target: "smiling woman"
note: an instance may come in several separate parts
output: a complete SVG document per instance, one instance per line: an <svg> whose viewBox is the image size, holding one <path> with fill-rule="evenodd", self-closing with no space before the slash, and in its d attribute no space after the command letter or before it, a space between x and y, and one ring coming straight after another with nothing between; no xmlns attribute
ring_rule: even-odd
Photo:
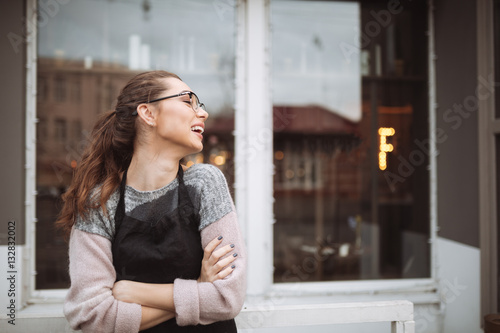
<svg viewBox="0 0 500 333"><path fill-rule="evenodd" d="M195 0L184 2L166 0L64 1L36 1L42 14L48 3L59 3L57 13L47 20L39 21L37 33L37 72L36 123L36 179L33 187L37 194L33 214L37 219L35 268L36 272L34 290L64 289L69 287L69 277L67 273L67 246L62 237L54 232L54 223L59 213L61 196L71 183L75 169L80 163L84 149L92 139L91 132L94 124L102 112L113 107L121 88L136 74L153 69L167 69L181 76L190 86L167 92L163 87L157 98L193 91L196 95L178 97L156 102L148 95L142 102L151 102L151 107L191 100L196 104L199 96L209 107L210 117L204 122L193 122L197 127L205 125L202 142L205 149L182 160L188 166L198 163L212 163L223 172L231 189L234 182L234 100L234 55L235 28L234 1L226 0L223 13L211 1ZM201 137L192 131L193 145ZM158 131L159 127L149 128Z"/></svg>
<svg viewBox="0 0 500 333"><path fill-rule="evenodd" d="M143 329L149 332L186 332L185 326L196 326L196 332L236 332L234 317L240 312L245 296L246 285L245 274L245 248L239 229L234 206L224 176L216 167L200 163L188 169L180 164L181 158L203 150L202 134L208 114L194 93L177 75L162 70L138 74L121 90L114 110L103 115L95 125L91 142L76 169L72 184L63 197L64 206L57 224L70 234L70 271L71 285L65 301L64 312L72 328L90 332L136 332Z"/></svg>

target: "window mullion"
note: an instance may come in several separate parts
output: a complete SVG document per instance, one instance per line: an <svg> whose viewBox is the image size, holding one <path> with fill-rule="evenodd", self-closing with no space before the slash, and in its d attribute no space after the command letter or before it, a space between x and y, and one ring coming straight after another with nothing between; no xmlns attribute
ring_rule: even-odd
<svg viewBox="0 0 500 333"><path fill-rule="evenodd" d="M35 242L36 222L36 154L36 125L37 119L36 115L37 51L37 0L28 0L26 10L26 108L26 118L25 157L26 161L25 168L26 175L25 188L25 216L26 248L21 261L21 275L22 283L21 300L20 304L25 304L33 296L35 289L35 276L36 272L35 263L35 250L36 246Z"/></svg>
<svg viewBox="0 0 500 333"><path fill-rule="evenodd" d="M272 285L272 274L273 270L272 261L272 209L273 205L272 192L273 181L272 166L272 138L273 134L272 121L272 111L269 90L269 55L267 46L269 29L268 28L268 2L264 0L256 1L246 1L245 5L246 31L245 38L245 76L245 103L244 122L237 122L242 128L242 137L237 147L240 158L241 170L238 165L237 171L242 173L240 177L243 181L244 188L240 188L239 193L245 191L243 205L243 213L242 218L246 227L245 231L248 249L252 254L248 259L248 296L256 296L264 294Z"/></svg>

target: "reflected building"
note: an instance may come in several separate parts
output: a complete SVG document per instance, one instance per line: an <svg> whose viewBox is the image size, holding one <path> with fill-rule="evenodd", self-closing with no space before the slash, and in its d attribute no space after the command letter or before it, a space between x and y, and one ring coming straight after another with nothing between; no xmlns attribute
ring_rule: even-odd
<svg viewBox="0 0 500 333"><path fill-rule="evenodd" d="M84 149L88 143L90 134L98 115L104 111L111 110L120 89L137 72L133 72L119 65L109 66L94 62L91 68L85 68L85 61L71 61L66 59L38 58L37 137L37 235L37 284L50 288L59 288L70 283L67 274L67 245L54 228L54 222L61 208L60 196L64 193L71 182L74 169L81 158Z"/></svg>

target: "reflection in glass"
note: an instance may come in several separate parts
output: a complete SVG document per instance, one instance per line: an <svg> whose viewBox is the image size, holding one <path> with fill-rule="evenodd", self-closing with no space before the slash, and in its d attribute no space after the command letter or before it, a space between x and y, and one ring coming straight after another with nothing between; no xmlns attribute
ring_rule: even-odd
<svg viewBox="0 0 500 333"><path fill-rule="evenodd" d="M274 140L274 211L276 222L274 226L274 282L285 282L429 277L429 272L428 161L425 148L427 142L427 69L425 3L410 5L396 13L389 13L386 2L302 1L271 1ZM376 18L385 17L383 26Z"/></svg>
<svg viewBox="0 0 500 333"><path fill-rule="evenodd" d="M38 54L37 139L37 196L36 289L66 288L69 284L67 273L67 247L63 239L55 233L53 225L60 208L60 196L71 182L72 170L76 167L98 114L111 109L121 88L133 76L142 71L160 69L175 72L195 91L207 107L211 117L207 120L203 153L187 158L187 163L214 163L225 173L230 185L234 182L233 164L234 148L233 138L234 120L233 104L234 56L234 1L225 1L224 11L209 2L197 0L187 2L171 1L149 1L147 6L141 0L115 1L96 0L92 1L72 1L60 6L57 14L40 24L38 31Z"/></svg>

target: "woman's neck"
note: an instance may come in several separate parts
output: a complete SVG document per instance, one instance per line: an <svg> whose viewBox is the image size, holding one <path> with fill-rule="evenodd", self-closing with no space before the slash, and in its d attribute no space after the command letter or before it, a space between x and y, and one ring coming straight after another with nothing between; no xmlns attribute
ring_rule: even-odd
<svg viewBox="0 0 500 333"><path fill-rule="evenodd" d="M127 174L127 185L128 185L140 191L150 191L158 189L165 186L175 179L178 171L180 158L178 158L171 156L162 156L162 154L155 153L147 149L137 149L134 153Z"/></svg>

